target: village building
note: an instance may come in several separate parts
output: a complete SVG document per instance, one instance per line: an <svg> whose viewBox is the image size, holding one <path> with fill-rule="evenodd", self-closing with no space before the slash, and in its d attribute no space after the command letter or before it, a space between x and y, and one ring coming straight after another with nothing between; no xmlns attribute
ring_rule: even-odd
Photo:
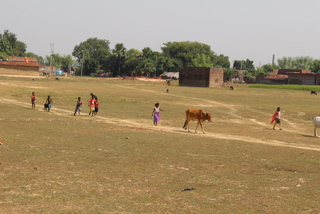
<svg viewBox="0 0 320 214"><path fill-rule="evenodd" d="M37 58L27 57L15 57L13 56L8 59L0 59L0 72L3 74L15 74L17 73L27 75L31 75L38 74L41 66L38 62L38 60Z"/></svg>
<svg viewBox="0 0 320 214"><path fill-rule="evenodd" d="M275 69L270 75L266 76L262 79L262 83L267 84L289 84L308 85L320 85L320 74L318 74L314 73L309 70L291 69Z"/></svg>
<svg viewBox="0 0 320 214"><path fill-rule="evenodd" d="M221 86L223 85L224 70L222 68L202 67L182 67L179 72L179 85L182 86L204 87L208 87Z"/></svg>

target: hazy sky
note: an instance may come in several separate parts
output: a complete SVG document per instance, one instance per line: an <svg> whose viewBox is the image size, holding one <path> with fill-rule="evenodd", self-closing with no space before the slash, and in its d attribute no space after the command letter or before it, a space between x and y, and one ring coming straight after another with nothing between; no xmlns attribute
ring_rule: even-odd
<svg viewBox="0 0 320 214"><path fill-rule="evenodd" d="M229 56L230 61L248 59L253 60L256 66L271 63L273 54L276 58L303 56L310 56L316 59L320 59L320 0L315 0L0 0L0 32L6 29L17 35L18 39L27 44L27 52L32 52L43 57L50 54L50 43L54 43L54 52L63 55L71 54L75 46L91 37L109 40L111 49L118 43L123 43L127 50L133 48L141 50L145 47L149 47L155 51L160 51L164 43L178 41L195 41L210 45L215 53Z"/></svg>

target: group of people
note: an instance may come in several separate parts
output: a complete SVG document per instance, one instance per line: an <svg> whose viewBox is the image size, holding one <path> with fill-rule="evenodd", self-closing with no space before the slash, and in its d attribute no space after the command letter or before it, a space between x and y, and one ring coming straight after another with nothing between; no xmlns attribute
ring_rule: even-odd
<svg viewBox="0 0 320 214"><path fill-rule="evenodd" d="M97 96L91 93L91 99L89 100L88 107L90 107L89 115L96 116L99 111L100 103ZM282 130L281 115L280 107L278 107L276 111L273 115L271 119L271 123L274 123L273 128L274 131L276 126L278 123L279 125L279 129ZM154 108L152 112L152 117L153 123L156 127L158 123L159 121L160 123L160 111L164 111L164 110L160 108L160 104L156 103ZM52 107L53 103L52 99L50 95L49 94L44 105L44 109L48 111L49 112ZM74 114L74 116L76 116L77 112L79 116L81 111L82 106L82 102L81 97L78 97ZM32 109L35 109L36 101L36 97L35 92L32 92L31 99Z"/></svg>
<svg viewBox="0 0 320 214"><path fill-rule="evenodd" d="M90 110L89 115L96 116L99 110L100 104L96 95L90 94L91 95L91 99L89 101L88 105L90 108ZM44 105L44 109L49 112L53 105L53 101L50 95L48 95ZM76 116L77 112L79 116L81 111L82 106L82 102L81 97L78 97L74 114L74 116ZM36 98L35 92L32 92L31 99L32 109L34 109L35 111L36 101L37 96Z"/></svg>

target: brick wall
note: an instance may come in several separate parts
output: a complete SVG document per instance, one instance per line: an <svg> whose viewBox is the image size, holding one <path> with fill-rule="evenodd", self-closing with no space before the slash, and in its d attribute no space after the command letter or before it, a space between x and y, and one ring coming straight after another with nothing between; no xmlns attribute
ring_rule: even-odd
<svg viewBox="0 0 320 214"><path fill-rule="evenodd" d="M207 87L220 86L222 86L223 82L223 68L219 68L199 67L184 67L180 69L179 74L179 85L182 86Z"/></svg>

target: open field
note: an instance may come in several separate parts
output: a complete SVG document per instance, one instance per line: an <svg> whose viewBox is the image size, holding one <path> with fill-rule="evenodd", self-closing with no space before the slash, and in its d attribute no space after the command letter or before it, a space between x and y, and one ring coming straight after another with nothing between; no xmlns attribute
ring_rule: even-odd
<svg viewBox="0 0 320 214"><path fill-rule="evenodd" d="M309 91L252 88L236 86L234 91L223 88L202 88L180 87L175 84L169 87L161 82L96 78L60 77L60 81L54 81L55 77L33 79L25 77L0 76L0 108L2 112L0 119L0 166L0 213L215 213L320 213L320 139L313 137L312 117L320 115L320 96L310 95ZM182 129L187 108L201 109L213 114L213 123L204 123L206 134L194 133L196 122L190 122L191 134ZM85 103L90 97L90 93L96 94L101 103L100 111L96 117L88 116L89 109ZM282 109L284 131L273 130L269 121L278 106ZM161 121L158 127L152 126L151 115L153 107L157 101L164 110L161 114ZM73 117L77 96L81 96L84 103L82 115ZM52 95L54 105L51 112L45 112L42 107L48 94ZM36 91L37 99L36 111L31 109L30 97L32 91ZM191 191L180 191L186 188L196 188ZM170 92L166 93L168 87Z"/></svg>

